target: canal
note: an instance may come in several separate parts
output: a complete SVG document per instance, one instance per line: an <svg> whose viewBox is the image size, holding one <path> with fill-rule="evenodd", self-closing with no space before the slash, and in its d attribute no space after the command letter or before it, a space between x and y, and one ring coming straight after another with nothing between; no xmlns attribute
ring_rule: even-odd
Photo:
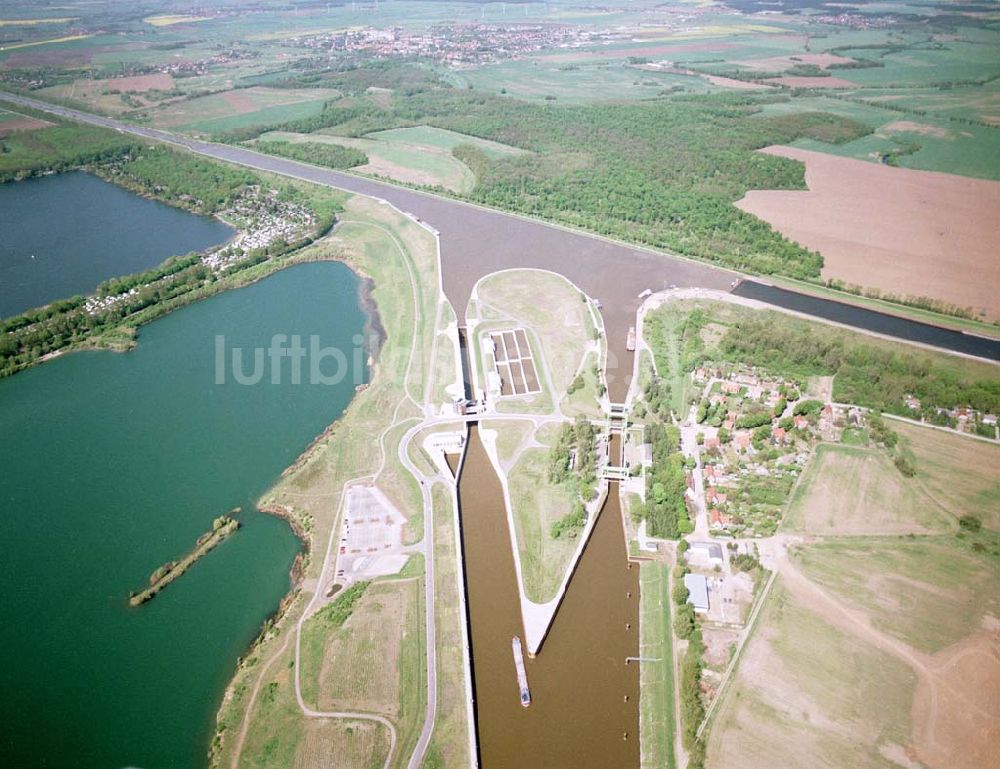
<svg viewBox="0 0 1000 769"><path fill-rule="evenodd" d="M529 708L521 708L510 640L514 635L524 637L510 537L500 482L473 425L470 430L458 488L471 634L474 691L480 764L483 769L581 769L625 769L639 767L639 665L625 665L626 656L639 656L638 567L628 564L617 484L611 483L606 501L545 642L536 658L526 660L532 703Z"/></svg>

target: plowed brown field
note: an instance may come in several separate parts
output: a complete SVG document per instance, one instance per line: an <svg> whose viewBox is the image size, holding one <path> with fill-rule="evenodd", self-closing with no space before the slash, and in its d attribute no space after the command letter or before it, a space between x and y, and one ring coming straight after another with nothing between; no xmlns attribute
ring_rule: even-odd
<svg viewBox="0 0 1000 769"><path fill-rule="evenodd" d="M954 175L897 168L790 147L770 147L763 151L805 162L808 191L751 191L737 204L741 209L762 218L787 237L824 255L823 276L878 289L888 293L927 296L984 312L989 320L1000 318L1000 262L996 251L1000 236L1000 183Z"/></svg>

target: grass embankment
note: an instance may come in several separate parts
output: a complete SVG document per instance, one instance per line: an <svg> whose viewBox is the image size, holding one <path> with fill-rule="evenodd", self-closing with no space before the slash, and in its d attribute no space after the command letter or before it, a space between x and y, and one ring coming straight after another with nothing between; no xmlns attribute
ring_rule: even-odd
<svg viewBox="0 0 1000 769"><path fill-rule="evenodd" d="M460 584L457 572L457 542L451 498L446 486L436 483L433 490L434 524L435 541L434 545L436 612L438 695L436 720L423 769L442 769L446 767L463 767L469 764L469 728L466 696L462 625L465 619L460 607Z"/></svg>
<svg viewBox="0 0 1000 769"><path fill-rule="evenodd" d="M135 607L147 602L168 585L182 575L195 563L231 535L236 532L240 525L239 521L228 516L222 516L213 520L213 529L198 538L194 549L178 561L171 561L158 568L150 577L148 587L137 593L130 593L129 605Z"/></svg>
<svg viewBox="0 0 1000 769"><path fill-rule="evenodd" d="M675 769L675 702L669 578L670 565L658 562L647 561L640 564L641 630L641 656L660 661L641 663L640 674L640 731L643 750L642 769Z"/></svg>
<svg viewBox="0 0 1000 769"><path fill-rule="evenodd" d="M398 405L404 402L407 365L411 347L417 350L408 384L417 396L431 364L421 356L429 355L437 290L437 261L433 236L393 210L363 198L351 198L345 205L344 222L333 234L306 250L314 258L341 258L374 281L373 297L386 331L386 341L366 389L358 394L341 417L305 457L266 494L260 504L283 506L294 518L313 522L308 531L313 552L322 552L337 523L337 511L345 481L374 473L379 468L383 444L387 464L397 464L398 431L389 431L382 442L373 439L388 429ZM389 736L383 727L359 721L305 718L295 703L288 666L294 663L292 629L312 594L303 592L299 583L286 612L250 652L237 671L218 715L218 729L211 765L228 767L235 758L241 730L245 727L248 735L238 761L249 766L289 766L312 757L364 766L384 760ZM311 559L305 563L304 578L317 579L321 563ZM274 706L262 707L260 696L277 683ZM418 409L407 402L397 413L398 419L416 418ZM404 500L393 500L410 519L417 513ZM410 704L413 719L422 720L423 707ZM338 665L366 664L361 660L340 659ZM410 274L419 282L414 292L410 284ZM270 740L281 748L268 749Z"/></svg>

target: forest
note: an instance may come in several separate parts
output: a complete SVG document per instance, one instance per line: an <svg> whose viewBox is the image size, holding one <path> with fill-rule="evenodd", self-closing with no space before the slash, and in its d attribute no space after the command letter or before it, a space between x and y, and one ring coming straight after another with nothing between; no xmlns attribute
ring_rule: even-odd
<svg viewBox="0 0 1000 769"><path fill-rule="evenodd" d="M65 171L84 165L99 163L126 156L139 150L145 145L137 139L87 125L61 121L47 114L17 106L16 111L22 114L51 122L52 126L31 131L17 132L0 138L0 183L18 180L53 171ZM7 103L0 101L0 108ZM16 110L12 104L9 109Z"/></svg>
<svg viewBox="0 0 1000 769"><path fill-rule="evenodd" d="M388 108L354 98L328 104L319 115L286 123L236 131L224 138L233 142L250 140L267 130L333 133L355 137L394 127L430 125L530 150L529 154L492 159L465 145L452 151L475 171L477 184L467 197L475 202L546 219L757 274L780 274L798 278L819 278L822 257L786 239L762 221L732 205L750 189L804 189L804 168L799 162L754 151L805 137L837 144L869 134L868 126L826 113L764 115L761 108L770 101L788 97L733 94L662 99L647 102L576 106L534 103L426 82L396 93Z"/></svg>
<svg viewBox="0 0 1000 769"><path fill-rule="evenodd" d="M258 151L299 161L341 170L363 165L368 162L368 156L359 150L328 143L306 142L297 143L282 141L259 141L251 146Z"/></svg>

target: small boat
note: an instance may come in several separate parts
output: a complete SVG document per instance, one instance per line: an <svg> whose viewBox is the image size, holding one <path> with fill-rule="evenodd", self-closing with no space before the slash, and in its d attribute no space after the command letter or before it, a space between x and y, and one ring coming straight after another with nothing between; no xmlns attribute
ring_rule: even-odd
<svg viewBox="0 0 1000 769"><path fill-rule="evenodd" d="M512 637L512 647L519 689L520 701L521 705L526 708L530 706L531 702L531 697L526 675L520 638L517 636Z"/></svg>

